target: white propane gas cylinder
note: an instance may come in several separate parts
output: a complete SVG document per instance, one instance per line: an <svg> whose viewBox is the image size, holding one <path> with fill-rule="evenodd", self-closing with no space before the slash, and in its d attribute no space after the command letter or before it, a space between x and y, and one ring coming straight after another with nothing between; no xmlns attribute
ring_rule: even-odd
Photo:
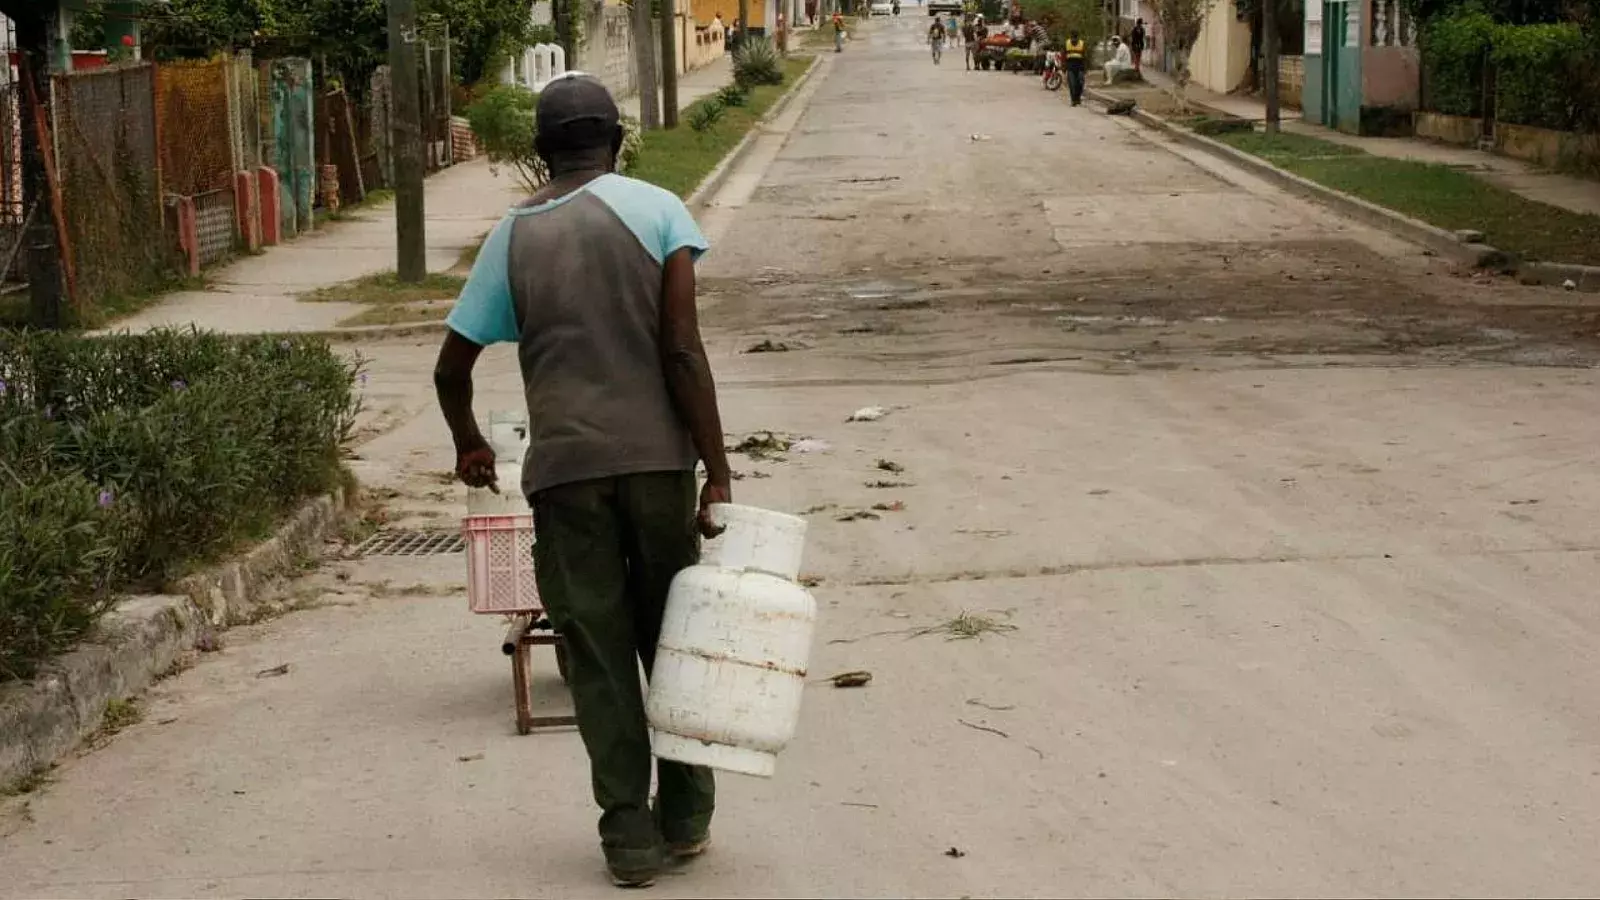
<svg viewBox="0 0 1600 900"><path fill-rule="evenodd" d="M654 753L660 758L769 778L775 771L776 757L792 737L797 726L817 608L809 592L797 583L807 522L794 516L729 503L712 507L713 519L727 530L708 547L700 564L681 571L671 585L649 688L647 711Z"/></svg>
<svg viewBox="0 0 1600 900"><path fill-rule="evenodd" d="M526 416L514 412L496 411L490 414L488 441L495 454L495 468L498 493L486 488L468 488L468 515L521 515L532 514L521 487L522 466L529 446Z"/></svg>

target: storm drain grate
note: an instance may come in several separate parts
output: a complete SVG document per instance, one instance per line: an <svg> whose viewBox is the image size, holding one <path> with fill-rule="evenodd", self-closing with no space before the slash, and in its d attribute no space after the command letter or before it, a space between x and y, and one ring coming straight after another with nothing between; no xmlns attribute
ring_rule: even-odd
<svg viewBox="0 0 1600 900"><path fill-rule="evenodd" d="M437 528L433 529L406 529L380 530L363 541L353 549L352 555L359 556L415 557L447 555L461 553L465 550L465 544L459 531L452 529Z"/></svg>

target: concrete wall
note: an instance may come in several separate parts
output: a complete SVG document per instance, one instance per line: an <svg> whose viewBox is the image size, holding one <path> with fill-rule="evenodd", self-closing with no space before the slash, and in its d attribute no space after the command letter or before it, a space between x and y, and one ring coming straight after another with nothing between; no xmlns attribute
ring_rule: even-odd
<svg viewBox="0 0 1600 900"><path fill-rule="evenodd" d="M1361 65L1361 92L1363 104L1368 106L1387 107L1403 110L1414 110L1419 106L1420 76L1420 59L1418 50L1413 47L1393 46L1369 47L1364 48Z"/></svg>
<svg viewBox="0 0 1600 900"><path fill-rule="evenodd" d="M1206 89L1220 93L1230 92L1243 82L1249 68L1250 32L1247 24L1238 21L1234 0L1215 0L1208 11L1199 37L1190 53L1189 66L1192 82Z"/></svg>

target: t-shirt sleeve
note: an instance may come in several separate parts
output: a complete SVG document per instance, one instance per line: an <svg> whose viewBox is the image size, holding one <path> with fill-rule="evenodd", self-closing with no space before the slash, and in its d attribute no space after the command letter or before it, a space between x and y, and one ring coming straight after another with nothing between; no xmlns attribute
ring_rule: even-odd
<svg viewBox="0 0 1600 900"><path fill-rule="evenodd" d="M709 243L685 205L674 195L665 193L660 229L660 259L664 261L679 250L686 248L692 250L692 257L697 261L709 248Z"/></svg>
<svg viewBox="0 0 1600 900"><path fill-rule="evenodd" d="M479 346L518 341L519 335L509 281L509 245L515 217L506 216L488 235L471 270L470 275L446 321L447 327Z"/></svg>

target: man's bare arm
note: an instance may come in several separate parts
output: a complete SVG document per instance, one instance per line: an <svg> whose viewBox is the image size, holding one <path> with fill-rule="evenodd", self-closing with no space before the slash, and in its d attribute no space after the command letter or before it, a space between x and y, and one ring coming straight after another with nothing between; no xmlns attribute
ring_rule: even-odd
<svg viewBox="0 0 1600 900"><path fill-rule="evenodd" d="M494 462L493 453L480 431L472 409L473 397L472 372L483 348L452 330L448 331L441 347L434 373L434 382L439 405L451 433L457 456L457 473L467 484L477 487L493 485L494 479Z"/></svg>
<svg viewBox="0 0 1600 900"><path fill-rule="evenodd" d="M706 467L708 484L725 496L731 485L731 473L726 454L713 377L698 328L695 273L692 252L683 248L668 258L664 268L664 288L661 317L660 348L664 376L676 408L689 430L696 450Z"/></svg>

